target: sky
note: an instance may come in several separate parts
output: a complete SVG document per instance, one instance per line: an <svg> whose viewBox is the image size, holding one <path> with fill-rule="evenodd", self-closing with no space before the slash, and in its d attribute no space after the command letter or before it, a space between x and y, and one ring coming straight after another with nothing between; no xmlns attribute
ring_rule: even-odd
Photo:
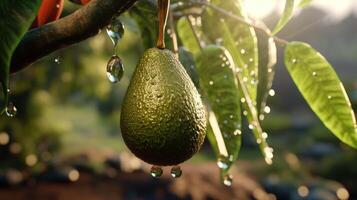
<svg viewBox="0 0 357 200"><path fill-rule="evenodd" d="M357 14L357 0L315 0L308 6L313 6L321 8L329 13L329 19L332 21L340 21L351 13ZM277 12L281 13L284 7L285 0L243 0L244 6L247 9L248 13L251 17L261 19L273 12ZM299 15L299 10L296 10L296 15ZM299 0L297 0L296 3L299 3Z"/></svg>

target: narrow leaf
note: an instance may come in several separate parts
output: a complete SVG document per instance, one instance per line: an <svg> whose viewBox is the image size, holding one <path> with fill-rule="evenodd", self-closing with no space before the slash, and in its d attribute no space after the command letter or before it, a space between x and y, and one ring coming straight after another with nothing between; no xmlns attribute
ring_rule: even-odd
<svg viewBox="0 0 357 200"><path fill-rule="evenodd" d="M243 23L221 14L211 8L207 8L202 18L202 26L204 30L203 32L212 40L222 44L232 55L237 68L238 66L242 72L242 73L245 78L245 82L250 83L246 85L252 98L255 102L257 92L258 64L258 52L256 35L253 28ZM236 1L228 0L230 1L215 1L218 6L225 8L227 12L235 13L235 15L244 19L245 15L241 11L240 4Z"/></svg>
<svg viewBox="0 0 357 200"><path fill-rule="evenodd" d="M238 88L233 69L234 68L233 61L228 51L221 47L214 45L209 45L202 50L202 53L198 60L198 67L197 69L200 76L200 85L204 95L207 100L211 110L215 116L211 121L212 113L210 117L210 123L214 133L215 139L212 146L220 149L216 150L216 152L224 152L222 145L219 141L223 138L228 155L223 155L228 162L229 167L237 157L241 146L241 119L240 98ZM218 124L218 128L215 124L214 119L215 117Z"/></svg>
<svg viewBox="0 0 357 200"><path fill-rule="evenodd" d="M196 56L199 54L200 50L200 45L197 39L192 26L191 25L188 17L181 17L177 23L177 31L180 39L184 46L191 52Z"/></svg>
<svg viewBox="0 0 357 200"><path fill-rule="evenodd" d="M313 0L301 0L298 6L301 8L303 8L309 5Z"/></svg>
<svg viewBox="0 0 357 200"><path fill-rule="evenodd" d="M258 40L258 51L259 59L258 72L259 70L258 78L257 101L257 110L259 114L259 118L262 119L264 118L263 111L266 105L267 99L272 86L275 73L275 68L277 60L277 50L276 45L273 38L268 36L265 32L270 32L268 28L262 23L259 25L266 30L264 31L257 29L256 28L256 32Z"/></svg>
<svg viewBox="0 0 357 200"><path fill-rule="evenodd" d="M179 47L179 59L181 63L184 67L186 71L190 77L197 89L198 87L199 89L199 78L198 74L196 70L196 66L194 58L191 52L190 52L185 48L183 47Z"/></svg>
<svg viewBox="0 0 357 200"><path fill-rule="evenodd" d="M324 124L328 128L341 140L345 143L357 149L357 128L355 116L343 85L329 62L318 52L306 43L298 42L293 42L288 44L285 50L285 64L292 78L303 96L311 108Z"/></svg>
<svg viewBox="0 0 357 200"><path fill-rule="evenodd" d="M274 29L272 33L274 35L276 34L289 22L293 15L294 9L294 0L286 0L285 5L285 7L282 15L280 19Z"/></svg>
<svg viewBox="0 0 357 200"><path fill-rule="evenodd" d="M5 0L1 0L0 7L0 58L0 78L6 104L8 96L7 91L8 87L10 66L12 55L15 49L23 36L27 31L32 23L36 15L41 2L41 0L29 0L23 1Z"/></svg>

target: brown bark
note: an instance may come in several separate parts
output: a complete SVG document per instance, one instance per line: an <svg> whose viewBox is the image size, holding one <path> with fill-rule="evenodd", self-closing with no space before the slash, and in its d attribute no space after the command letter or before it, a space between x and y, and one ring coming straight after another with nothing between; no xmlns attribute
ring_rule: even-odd
<svg viewBox="0 0 357 200"><path fill-rule="evenodd" d="M113 16L120 15L131 7L137 0L92 0L90 3L71 14L54 22L45 25L29 31L24 37L18 46L13 55L10 71L13 73L23 69L43 57L50 54L55 51L64 48L98 34L99 30L108 24Z"/></svg>

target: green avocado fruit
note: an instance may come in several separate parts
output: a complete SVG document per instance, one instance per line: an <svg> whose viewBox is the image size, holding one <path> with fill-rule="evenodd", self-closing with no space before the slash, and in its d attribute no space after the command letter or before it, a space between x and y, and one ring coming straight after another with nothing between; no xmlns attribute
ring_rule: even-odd
<svg viewBox="0 0 357 200"><path fill-rule="evenodd" d="M204 140L206 132L206 113L200 96L189 76L182 65L171 51L155 48L151 48L146 51L140 60L129 86L123 104L121 114L121 128L123 139L128 147L137 157L150 164L162 166L177 165L192 157L200 148Z"/></svg>

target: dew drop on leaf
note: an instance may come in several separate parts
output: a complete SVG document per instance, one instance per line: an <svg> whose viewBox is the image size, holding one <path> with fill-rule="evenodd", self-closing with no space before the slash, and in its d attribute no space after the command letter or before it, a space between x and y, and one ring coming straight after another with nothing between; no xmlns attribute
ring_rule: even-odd
<svg viewBox="0 0 357 200"><path fill-rule="evenodd" d="M224 176L223 179L223 184L226 186L230 187L232 184L233 180L233 176L229 174L228 174Z"/></svg>
<svg viewBox="0 0 357 200"><path fill-rule="evenodd" d="M173 178L177 178L181 177L182 173L182 171L180 167L181 166L173 166L171 169L171 175Z"/></svg>
<svg viewBox="0 0 357 200"><path fill-rule="evenodd" d="M6 110L6 114L8 117L12 117L16 116L17 112L17 108L14 106L12 102L9 102L7 105L6 109L5 112Z"/></svg>
<svg viewBox="0 0 357 200"><path fill-rule="evenodd" d="M156 178L160 177L163 173L163 169L159 166L152 166L150 172L151 176L155 178Z"/></svg>
<svg viewBox="0 0 357 200"><path fill-rule="evenodd" d="M274 89L270 89L269 92L270 97L271 96L275 96L275 90Z"/></svg>
<svg viewBox="0 0 357 200"><path fill-rule="evenodd" d="M233 133L235 136L243 134L242 133L240 129L236 129Z"/></svg>
<svg viewBox="0 0 357 200"><path fill-rule="evenodd" d="M315 78L317 76L317 72L313 72L312 74Z"/></svg>
<svg viewBox="0 0 357 200"><path fill-rule="evenodd" d="M115 83L120 81L123 76L124 72L124 68L121 60L117 55L113 55L109 61L107 65L107 76L110 81L110 82Z"/></svg>
<svg viewBox="0 0 357 200"><path fill-rule="evenodd" d="M264 112L268 114L269 112L270 114L271 110L269 106L265 106L264 111Z"/></svg>
<svg viewBox="0 0 357 200"><path fill-rule="evenodd" d="M229 157L222 155L220 155L217 161L217 164L220 169L228 169L231 164L232 161L231 161Z"/></svg>

